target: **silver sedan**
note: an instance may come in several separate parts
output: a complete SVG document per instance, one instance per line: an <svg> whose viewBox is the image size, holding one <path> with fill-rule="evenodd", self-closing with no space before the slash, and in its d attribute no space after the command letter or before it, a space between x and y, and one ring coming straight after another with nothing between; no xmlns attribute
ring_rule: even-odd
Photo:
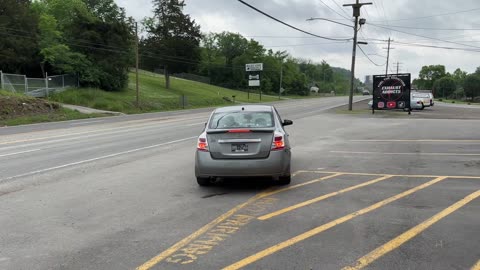
<svg viewBox="0 0 480 270"><path fill-rule="evenodd" d="M220 177L272 177L280 184L285 185L289 184L291 180L290 166L291 160L291 150L285 126L293 124L291 120L282 120L275 107L264 105L246 105L218 108L212 113L202 133L198 138L195 160L195 174L199 185L204 186L212 184L213 180Z"/></svg>

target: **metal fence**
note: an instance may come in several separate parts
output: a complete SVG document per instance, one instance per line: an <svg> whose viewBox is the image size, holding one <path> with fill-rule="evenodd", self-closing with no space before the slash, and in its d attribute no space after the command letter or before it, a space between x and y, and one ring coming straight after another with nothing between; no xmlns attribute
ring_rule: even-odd
<svg viewBox="0 0 480 270"><path fill-rule="evenodd" d="M66 75L47 76L44 78L29 78L24 75L3 73L4 72L0 71L0 88L9 91L16 93L23 93L30 96L37 97L47 97L51 94L61 92L68 88L78 87L78 77L75 75L66 74Z"/></svg>

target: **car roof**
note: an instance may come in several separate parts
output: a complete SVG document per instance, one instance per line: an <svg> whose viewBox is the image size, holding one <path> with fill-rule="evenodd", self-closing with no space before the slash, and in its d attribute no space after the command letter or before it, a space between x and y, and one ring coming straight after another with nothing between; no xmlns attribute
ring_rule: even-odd
<svg viewBox="0 0 480 270"><path fill-rule="evenodd" d="M269 105L243 105L241 106L231 106L218 108L214 111L217 113L236 112L243 111L247 111L251 112L256 111L266 111L270 112L273 111L273 106Z"/></svg>

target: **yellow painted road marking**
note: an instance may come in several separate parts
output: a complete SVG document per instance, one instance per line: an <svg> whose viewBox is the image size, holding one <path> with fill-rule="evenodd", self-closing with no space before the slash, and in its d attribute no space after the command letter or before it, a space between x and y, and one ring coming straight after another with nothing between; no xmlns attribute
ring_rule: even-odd
<svg viewBox="0 0 480 270"><path fill-rule="evenodd" d="M389 152L365 152L345 151L330 151L330 153L347 154L360 154L365 155L363 154L380 155L410 155L437 156L480 156L480 153L434 153L414 152L401 152L397 153Z"/></svg>
<svg viewBox="0 0 480 270"><path fill-rule="evenodd" d="M473 270L480 270L480 260L470 269Z"/></svg>
<svg viewBox="0 0 480 270"><path fill-rule="evenodd" d="M358 260L353 266L344 267L342 270L358 270L363 268L367 266L379 258L400 246L425 230L440 220L454 212L480 196L480 189L452 205L433 216L425 221L403 233L397 237L384 244Z"/></svg>
<svg viewBox="0 0 480 270"><path fill-rule="evenodd" d="M298 188L303 186L308 185L319 182L325 180L337 177L338 176L342 175L342 173L335 173L330 175L316 179L303 183L294 185L284 188L278 189L264 193L261 197L261 198L274 195L275 194L286 191ZM300 171L295 174L303 173L303 171Z"/></svg>
<svg viewBox="0 0 480 270"><path fill-rule="evenodd" d="M334 172L330 171L314 170L302 170L297 173L309 173L330 174L334 174L338 173L346 175L352 175L371 176L382 176L386 174L363 173L347 172ZM444 176L437 175L410 175L392 174L388 174L395 177L399 177L418 178L435 178L442 177ZM445 176L445 177L449 178L460 179L480 179L480 176Z"/></svg>
<svg viewBox="0 0 480 270"><path fill-rule="evenodd" d="M295 185L289 187L271 191L269 190L263 192L258 194L245 202L235 207L230 210L204 226L198 230L175 244L171 247L159 254L140 266L135 269L138 270L146 270L150 269L188 244L207 232L220 223L224 221L246 206L262 198L276 194L282 192L324 180L335 177L341 175L341 173L336 173L334 174L304 183ZM303 172L297 172L293 174L296 175Z"/></svg>
<svg viewBox="0 0 480 270"><path fill-rule="evenodd" d="M366 186L382 181L388 179L392 178L392 176L391 175L387 175L370 181L353 186L334 192L320 196L316 198L302 202L292 206L284 208L274 212L258 217L259 220L266 220L279 215L289 212L308 205L324 200L328 198L348 192Z"/></svg>
<svg viewBox="0 0 480 270"><path fill-rule="evenodd" d="M370 212L409 195L415 192L430 186L447 178L448 177L439 177L430 181L401 193L383 200L365 208L332 221L322 225L285 241L268 248L235 263L222 269L229 270L239 269L244 267L265 257L316 235L331 228L357 217Z"/></svg>
<svg viewBox="0 0 480 270"><path fill-rule="evenodd" d="M480 143L480 140L463 140L443 139L399 139L397 140L349 140L352 142L440 142L445 143L443 142L463 143Z"/></svg>

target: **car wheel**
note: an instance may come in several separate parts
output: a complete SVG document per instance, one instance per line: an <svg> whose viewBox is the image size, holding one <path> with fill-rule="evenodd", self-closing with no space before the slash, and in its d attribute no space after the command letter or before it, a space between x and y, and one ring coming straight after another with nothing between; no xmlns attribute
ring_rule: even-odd
<svg viewBox="0 0 480 270"><path fill-rule="evenodd" d="M281 185L289 185L291 182L291 175L287 175L289 176L280 176L278 180L278 184Z"/></svg>
<svg viewBox="0 0 480 270"><path fill-rule="evenodd" d="M206 177L197 177L197 181L198 185L203 186L210 186L212 184L210 180L210 178Z"/></svg>

